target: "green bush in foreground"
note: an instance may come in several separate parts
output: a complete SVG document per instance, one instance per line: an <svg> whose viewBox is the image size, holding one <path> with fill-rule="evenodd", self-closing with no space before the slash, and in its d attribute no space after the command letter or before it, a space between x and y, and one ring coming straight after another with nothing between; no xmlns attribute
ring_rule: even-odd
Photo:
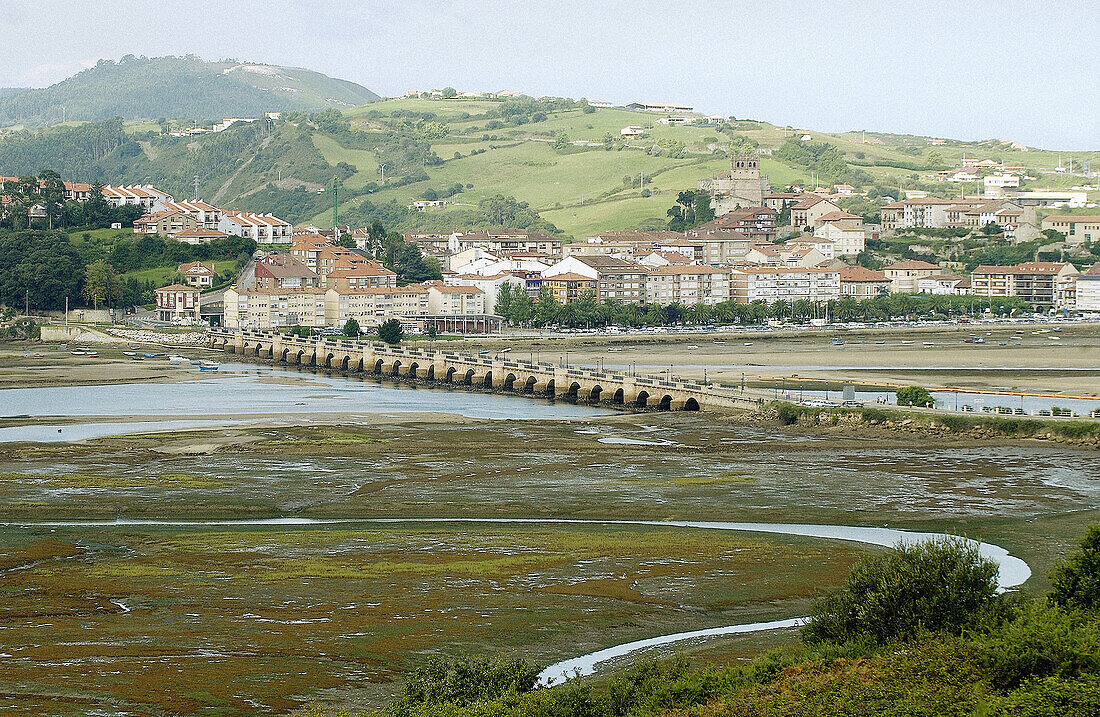
<svg viewBox="0 0 1100 717"><path fill-rule="evenodd" d="M971 624L990 608L997 593L997 564L981 556L975 546L963 540L944 537L940 540L898 546L888 553L862 558L854 566L844 588L817 601L809 622L803 629L803 639L809 643L832 642L839 643L864 640L881 643L910 637L923 630L956 632Z"/></svg>
<svg viewBox="0 0 1100 717"><path fill-rule="evenodd" d="M1063 607L1090 610L1100 610L1100 524L1091 524L1080 542L1078 550L1071 554L1067 560L1056 565L1051 575L1052 588L1050 598L1052 602Z"/></svg>

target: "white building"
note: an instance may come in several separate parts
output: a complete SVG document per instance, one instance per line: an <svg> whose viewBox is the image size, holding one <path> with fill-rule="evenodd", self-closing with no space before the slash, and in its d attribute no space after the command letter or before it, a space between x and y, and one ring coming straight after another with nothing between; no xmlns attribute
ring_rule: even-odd
<svg viewBox="0 0 1100 717"><path fill-rule="evenodd" d="M152 210L153 206L159 202L172 202L172 197L168 194L157 189L151 185L131 185L129 186L102 186L102 193L104 198L109 205L115 208L126 205L140 205L147 211Z"/></svg>
<svg viewBox="0 0 1100 717"><path fill-rule="evenodd" d="M151 210L152 212L167 211L178 211L189 215L196 219L205 229L217 230L224 213L220 209L202 201L171 201L170 197L167 201L159 201L154 204Z"/></svg>
<svg viewBox="0 0 1100 717"><path fill-rule="evenodd" d="M701 265L682 265L670 264L651 270L645 279L645 300L649 303L665 305L673 303L688 306L700 304L713 305L725 302L730 300L730 277L728 269Z"/></svg>
<svg viewBox="0 0 1100 717"><path fill-rule="evenodd" d="M218 225L218 230L230 235L252 238L258 244L274 244L291 243L293 239L292 226L288 223L269 214L259 214L248 212L226 211Z"/></svg>
<svg viewBox="0 0 1100 717"><path fill-rule="evenodd" d="M506 285L510 285L523 291L527 288L525 280L508 273L499 273L494 275L461 274L445 277L444 282L445 286L462 287L471 287L479 289L484 294L484 305L489 313L493 312L496 306L498 295L501 288Z"/></svg>
<svg viewBox="0 0 1100 717"><path fill-rule="evenodd" d="M840 298L840 278L839 271L817 268L759 267L735 267L730 270L730 298L739 303L750 303L757 300L770 304L780 300L791 302L802 300L822 302Z"/></svg>
<svg viewBox="0 0 1100 717"><path fill-rule="evenodd" d="M1076 276L1076 309L1080 312L1100 312L1100 262L1096 262L1087 272Z"/></svg>
<svg viewBox="0 0 1100 717"><path fill-rule="evenodd" d="M837 221L824 223L813 233L815 238L826 240L833 244L835 254L839 256L854 256L864 251L866 238L862 225L854 222Z"/></svg>

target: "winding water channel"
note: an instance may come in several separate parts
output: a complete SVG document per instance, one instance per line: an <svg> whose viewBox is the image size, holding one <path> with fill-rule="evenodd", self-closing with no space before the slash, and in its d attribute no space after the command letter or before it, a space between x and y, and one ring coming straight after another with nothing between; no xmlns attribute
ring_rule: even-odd
<svg viewBox="0 0 1100 717"><path fill-rule="evenodd" d="M460 524L650 526L765 533L848 541L884 547L915 543L943 537L942 534L873 527L830 525L708 521L603 520L537 518L375 518L351 519L275 518L244 520L147 520L18 522L0 523L2 527L107 528L123 526L156 526L180 528L231 527L281 527L337 525L398 525L451 523ZM599 664L636 652L659 646L710 637L795 627L803 624L805 617L741 624L663 635L613 646L552 664L538 675L539 686L553 686L573 677L593 674ZM994 561L999 566L998 583L1002 590L1019 586L1031 576L1031 570L1026 563L999 546L964 538L958 538L976 546L982 556Z"/></svg>

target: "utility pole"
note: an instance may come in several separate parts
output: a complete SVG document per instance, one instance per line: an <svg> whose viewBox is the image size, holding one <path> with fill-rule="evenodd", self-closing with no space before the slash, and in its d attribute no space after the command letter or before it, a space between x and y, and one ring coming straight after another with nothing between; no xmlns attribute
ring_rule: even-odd
<svg viewBox="0 0 1100 717"><path fill-rule="evenodd" d="M339 237L335 235L338 233L338 180L335 176L332 183L333 203L333 219L334 239L338 239Z"/></svg>
<svg viewBox="0 0 1100 717"><path fill-rule="evenodd" d="M197 202L199 199L199 177L196 173L193 180L194 185L194 189L193 200Z"/></svg>
<svg viewBox="0 0 1100 717"><path fill-rule="evenodd" d="M385 187L385 175L384 171L386 166L384 163L380 163L379 168L381 175L381 185Z"/></svg>
<svg viewBox="0 0 1100 717"><path fill-rule="evenodd" d="M29 316L29 289L27 289L25 293L25 307L24 316Z"/></svg>

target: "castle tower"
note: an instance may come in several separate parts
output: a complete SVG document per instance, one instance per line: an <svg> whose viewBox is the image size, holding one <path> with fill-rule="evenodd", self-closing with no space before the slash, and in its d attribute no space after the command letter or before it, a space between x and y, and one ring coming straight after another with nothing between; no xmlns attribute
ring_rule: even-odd
<svg viewBox="0 0 1100 717"><path fill-rule="evenodd" d="M770 184L765 177L761 176L757 154L736 154L731 161L730 184L729 195L740 200L741 206L762 206L764 202L763 197L770 192Z"/></svg>

